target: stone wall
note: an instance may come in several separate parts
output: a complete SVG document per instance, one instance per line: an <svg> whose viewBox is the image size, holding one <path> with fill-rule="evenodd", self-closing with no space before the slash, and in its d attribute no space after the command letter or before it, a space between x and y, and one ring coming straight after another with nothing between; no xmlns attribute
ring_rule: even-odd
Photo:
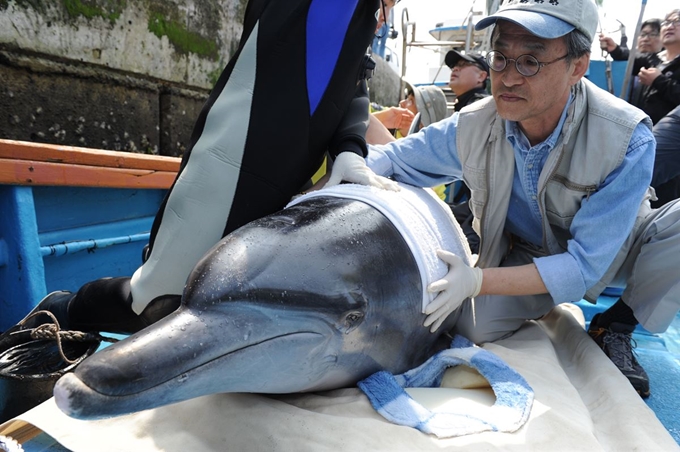
<svg viewBox="0 0 680 452"><path fill-rule="evenodd" d="M212 86L238 45L247 0L0 0L0 138L175 156L181 155L188 143L195 120ZM399 98L399 76L388 66L379 60L376 75L370 83L372 100L384 105L395 105Z"/></svg>

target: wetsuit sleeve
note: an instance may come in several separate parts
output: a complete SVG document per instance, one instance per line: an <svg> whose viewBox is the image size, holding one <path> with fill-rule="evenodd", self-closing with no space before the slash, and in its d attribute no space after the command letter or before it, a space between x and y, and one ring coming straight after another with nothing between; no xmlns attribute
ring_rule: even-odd
<svg viewBox="0 0 680 452"><path fill-rule="evenodd" d="M346 112L329 145L329 152L334 159L339 153L347 151L356 153L362 157L366 157L367 153L367 148L365 136L368 127L370 104L368 93L366 79L359 81L355 94Z"/></svg>

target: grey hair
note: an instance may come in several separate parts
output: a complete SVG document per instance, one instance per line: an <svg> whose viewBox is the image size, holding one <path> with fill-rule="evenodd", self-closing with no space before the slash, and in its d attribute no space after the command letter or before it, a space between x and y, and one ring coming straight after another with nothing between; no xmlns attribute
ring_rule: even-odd
<svg viewBox="0 0 680 452"><path fill-rule="evenodd" d="M573 59L577 59L585 55L589 55L591 52L592 40L587 37L583 32L577 29L575 29L565 36L567 47L567 62L571 62Z"/></svg>

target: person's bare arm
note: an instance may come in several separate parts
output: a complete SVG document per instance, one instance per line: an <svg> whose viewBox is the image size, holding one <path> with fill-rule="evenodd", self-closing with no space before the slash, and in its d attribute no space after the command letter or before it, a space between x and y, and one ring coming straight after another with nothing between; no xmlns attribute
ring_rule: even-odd
<svg viewBox="0 0 680 452"><path fill-rule="evenodd" d="M480 295L532 295L549 293L535 265L533 263L525 265L513 267L507 267L489 268L483 269L483 277Z"/></svg>
<svg viewBox="0 0 680 452"><path fill-rule="evenodd" d="M409 128L415 116L413 112L406 108L400 107L391 107L372 113L372 115L379 120L387 129L398 129Z"/></svg>
<svg viewBox="0 0 680 452"><path fill-rule="evenodd" d="M392 141L395 141L395 138L389 131L375 115L371 114L369 120L369 125L366 134L366 142L371 145L376 145L385 144Z"/></svg>

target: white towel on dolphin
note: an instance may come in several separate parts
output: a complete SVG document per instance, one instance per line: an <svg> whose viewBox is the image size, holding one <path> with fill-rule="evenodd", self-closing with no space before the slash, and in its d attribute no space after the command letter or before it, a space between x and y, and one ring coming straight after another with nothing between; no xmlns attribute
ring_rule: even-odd
<svg viewBox="0 0 680 452"><path fill-rule="evenodd" d="M361 201L375 208L388 218L401 234L408 245L420 269L423 288L423 310L434 298L435 294L427 292L427 286L446 275L449 266L436 256L437 249L444 249L461 257L465 263L471 264L471 252L465 236L450 209L432 190L419 188L400 183L401 191L397 192L367 186L352 184L343 184L308 193L294 199L287 207L297 204L302 201L318 197L336 197Z"/></svg>

